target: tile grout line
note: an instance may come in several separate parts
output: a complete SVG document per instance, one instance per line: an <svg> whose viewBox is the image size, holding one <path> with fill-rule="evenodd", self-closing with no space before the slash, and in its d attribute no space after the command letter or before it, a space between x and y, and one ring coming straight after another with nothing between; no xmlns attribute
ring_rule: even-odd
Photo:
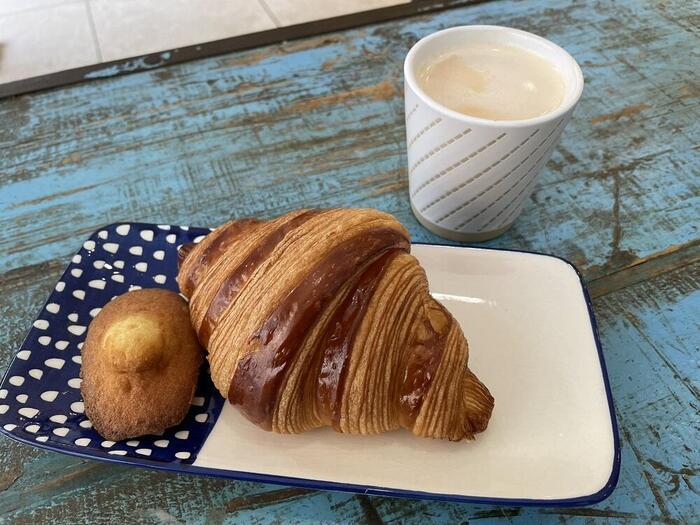
<svg viewBox="0 0 700 525"><path fill-rule="evenodd" d="M276 28L279 28L284 27L283 26L276 16L272 10L267 4L265 0L258 0L258 1L260 5L273 22L275 24Z"/></svg>
<svg viewBox="0 0 700 525"><path fill-rule="evenodd" d="M84 0L87 12L90 30L95 48L97 53L98 63L104 62L104 60L101 49L93 16L93 14L90 0Z"/></svg>

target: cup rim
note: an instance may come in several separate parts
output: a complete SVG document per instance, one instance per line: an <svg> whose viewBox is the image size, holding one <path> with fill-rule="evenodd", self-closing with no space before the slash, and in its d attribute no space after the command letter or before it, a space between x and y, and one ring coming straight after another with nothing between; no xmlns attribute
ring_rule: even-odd
<svg viewBox="0 0 700 525"><path fill-rule="evenodd" d="M419 98L432 109L459 121L469 124L490 127L525 127L540 124L554 120L570 111L578 102L582 94L584 83L583 74L577 61L563 48L545 38L529 32L505 26L491 25L463 25L448 28L432 33L422 38L411 47L404 61L404 79ZM572 64L575 76L573 88L573 95L567 104L562 104L554 110L539 116L527 119L509 120L494 120L466 115L450 109L434 100L425 93L416 80L414 68L414 60L418 50L432 40L443 37L448 33L457 32L469 32L483 29L525 35L536 40L559 53Z"/></svg>

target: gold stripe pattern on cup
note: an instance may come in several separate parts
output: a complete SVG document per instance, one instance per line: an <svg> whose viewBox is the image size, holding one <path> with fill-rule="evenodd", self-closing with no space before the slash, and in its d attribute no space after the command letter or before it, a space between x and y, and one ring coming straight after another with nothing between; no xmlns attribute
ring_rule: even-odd
<svg viewBox="0 0 700 525"><path fill-rule="evenodd" d="M514 148L510 150L507 154L493 163L469 180L462 183L448 192L447 195L454 193L462 189L470 183L479 178L499 164L510 157L523 146L535 135L541 130L537 129ZM508 176L520 166L519 164L518 166L510 171L503 177L476 196L439 218L436 222L440 222L448 218L461 210Z"/></svg>
<svg viewBox="0 0 700 525"><path fill-rule="evenodd" d="M518 202L521 196L525 194L533 187L537 178L536 176L531 178L521 190L505 205L503 209L490 220L482 227L478 229L481 231L493 224L504 212L508 211L503 220L498 223L501 224L507 224L510 219L514 216L524 201ZM512 203L516 203L517 204L511 208Z"/></svg>
<svg viewBox="0 0 700 525"><path fill-rule="evenodd" d="M410 147L422 136L428 131L441 122L442 122L442 118L438 117L427 125L416 134L409 142L408 146Z"/></svg>
<svg viewBox="0 0 700 525"><path fill-rule="evenodd" d="M471 132L471 128L467 128L467 129L459 133L453 137L434 148L430 151L424 155L417 161L413 165L409 170L409 174L413 172L417 167L431 157Z"/></svg>
<svg viewBox="0 0 700 525"><path fill-rule="evenodd" d="M410 111L406 113L406 114L405 120L407 124L408 122L418 109L419 105L417 102Z"/></svg>
<svg viewBox="0 0 700 525"><path fill-rule="evenodd" d="M525 200L523 199L510 209L509 213L507 214L501 222L501 224L506 224L515 216L517 211L524 205ZM533 188L536 181L536 177L533 177L514 200L515 203L522 194L527 194L527 192ZM504 212L507 208L504 208Z"/></svg>
<svg viewBox="0 0 700 525"><path fill-rule="evenodd" d="M556 125L537 147L514 168L498 181L487 188L462 206L463 207L480 197L509 176L531 158L537 152L538 152L543 144L554 135L554 140L546 147L544 152L540 155L532 166L514 183L502 194L483 209L458 225L455 229L460 229L480 216L487 211L513 190L537 168L542 159L546 157L559 136L554 134L559 130L562 122Z"/></svg>
<svg viewBox="0 0 700 525"><path fill-rule="evenodd" d="M461 190L468 185L477 180L492 169L511 156L534 136L539 130L536 130L520 143L503 156L478 173L443 194L424 207L421 211L424 211L453 194ZM462 208L452 210L435 221L440 222L448 218Z"/></svg>
<svg viewBox="0 0 700 525"><path fill-rule="evenodd" d="M525 194L531 190L537 180L537 172L542 167L541 163L548 158L548 156L557 144L558 135L556 135L552 143L542 155L538 159L529 171L535 173L522 189L493 217L485 224L476 231L484 231L490 228L504 213L508 212L503 220L499 222L498 226L490 229L499 228L508 223L511 218L515 215L521 203L517 201ZM515 188L522 180L526 180L525 176L514 185ZM515 203L517 203L514 207L510 207Z"/></svg>
<svg viewBox="0 0 700 525"><path fill-rule="evenodd" d="M455 229L460 229L480 216L487 211L496 204L504 197L506 196L513 190L535 170L542 159L546 155L543 153L527 171L507 190L496 199L489 204L488 206L469 218L458 225Z"/></svg>
<svg viewBox="0 0 700 525"><path fill-rule="evenodd" d="M466 220L459 224L456 228L460 229L480 216L491 208L518 186L522 181L527 179L530 174L533 173L547 153L546 150L525 173L507 190L496 199L489 204L488 206Z"/></svg>
<svg viewBox="0 0 700 525"><path fill-rule="evenodd" d="M507 134L503 133L502 134L481 147L435 175L419 186L414 192L412 196L415 197L417 193L438 179L472 159L501 140ZM430 203L424 208L420 210L422 212L441 200L443 200L440 198Z"/></svg>

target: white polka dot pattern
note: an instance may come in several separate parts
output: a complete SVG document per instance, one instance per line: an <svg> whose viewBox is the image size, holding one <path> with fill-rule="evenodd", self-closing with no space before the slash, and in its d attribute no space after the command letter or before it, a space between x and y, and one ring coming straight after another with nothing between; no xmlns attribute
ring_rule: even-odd
<svg viewBox="0 0 700 525"><path fill-rule="evenodd" d="M50 391L46 391L41 394L41 399L49 403L54 401L58 395L58 391L52 390Z"/></svg>
<svg viewBox="0 0 700 525"><path fill-rule="evenodd" d="M130 229L130 225L126 224L123 224L116 227L115 230L118 235L125 236L129 233Z"/></svg>
<svg viewBox="0 0 700 525"><path fill-rule="evenodd" d="M192 463L219 415L224 402L213 386L208 373L203 371L189 413L181 424L156 436L143 436L135 440L115 443L101 438L85 415L80 392L80 353L89 323L111 299L129 290L153 287L165 287L176 291L177 247L188 242L199 242L210 230L164 225L132 224L112 225L100 230L83 243L83 249L71 259L71 263L56 286L10 366L0 390L0 427L12 436L55 450L80 450L80 454L98 457L125 456L124 461L147 463Z"/></svg>

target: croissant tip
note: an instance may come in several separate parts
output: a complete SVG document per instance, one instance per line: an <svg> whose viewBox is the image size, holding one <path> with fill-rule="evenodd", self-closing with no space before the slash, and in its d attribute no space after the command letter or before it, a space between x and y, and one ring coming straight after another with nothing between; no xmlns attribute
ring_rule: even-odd
<svg viewBox="0 0 700 525"><path fill-rule="evenodd" d="M477 416L468 417L467 420L466 425L473 434L481 433L481 432L485 431L488 426L490 419L492 411L492 406L483 415Z"/></svg>
<svg viewBox="0 0 700 525"><path fill-rule="evenodd" d="M488 389L469 369L465 378L465 398L464 396L466 415L465 413L464 428L465 434L471 434L473 440L473 435L485 431L489 423L494 408L495 402L494 398Z"/></svg>

